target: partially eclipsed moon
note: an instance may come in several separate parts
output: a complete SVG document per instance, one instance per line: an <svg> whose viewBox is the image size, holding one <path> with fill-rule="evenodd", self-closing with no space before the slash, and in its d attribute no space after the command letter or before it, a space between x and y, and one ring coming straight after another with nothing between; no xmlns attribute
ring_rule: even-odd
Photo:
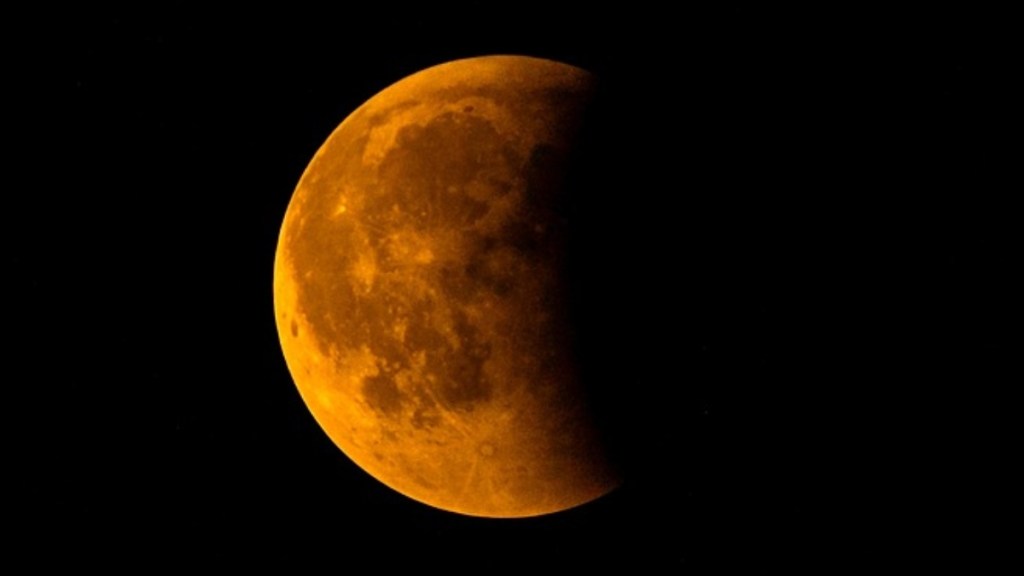
<svg viewBox="0 0 1024 576"><path fill-rule="evenodd" d="M277 247L274 277L276 320L285 358L302 397L319 424L347 456L380 481L407 496L442 509L478 516L521 517L560 511L602 497L619 483L588 410L572 348L565 270L567 224L563 216L565 168L595 83L588 73L572 66L534 58L503 56L459 60L418 72L383 90L350 115L330 136L306 169L288 207Z"/></svg>

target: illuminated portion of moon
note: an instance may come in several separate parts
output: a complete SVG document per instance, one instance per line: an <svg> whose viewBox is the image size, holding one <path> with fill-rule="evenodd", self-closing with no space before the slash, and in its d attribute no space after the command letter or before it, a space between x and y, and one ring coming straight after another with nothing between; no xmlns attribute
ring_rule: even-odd
<svg viewBox="0 0 1024 576"><path fill-rule="evenodd" d="M534 58L499 56L454 61L419 72L385 89L356 110L333 132L306 169L289 205L280 234L274 273L275 316L285 357L296 386L314 417L335 444L366 472L404 495L442 509L476 516L515 517L545 514L577 506L606 494L619 483L588 412L572 345L566 302L564 194L562 179L593 85L592 76L576 67Z"/></svg>

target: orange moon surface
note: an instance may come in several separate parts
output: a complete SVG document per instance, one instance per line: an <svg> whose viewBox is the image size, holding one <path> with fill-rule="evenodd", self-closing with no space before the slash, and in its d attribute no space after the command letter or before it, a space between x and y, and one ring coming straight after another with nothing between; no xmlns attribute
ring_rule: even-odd
<svg viewBox="0 0 1024 576"><path fill-rule="evenodd" d="M290 201L279 236L274 268L275 317L287 366L306 405L331 440L363 470L400 493L436 508L474 516L521 517L557 512L589 502L613 490L621 481L591 414L573 347L573 332L569 316L566 262L568 227L563 211L566 168L595 88L594 78L584 70L553 61L517 56L492 56L453 61L418 72L384 89L352 113L327 139L306 169Z"/></svg>

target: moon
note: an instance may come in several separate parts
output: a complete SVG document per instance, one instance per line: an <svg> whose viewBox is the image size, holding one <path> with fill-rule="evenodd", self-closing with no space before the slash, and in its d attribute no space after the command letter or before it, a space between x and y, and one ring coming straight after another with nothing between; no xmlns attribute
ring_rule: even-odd
<svg viewBox="0 0 1024 576"><path fill-rule="evenodd" d="M280 232L274 266L275 317L285 360L302 400L330 439L357 465L390 488L430 506L466 515L507 518L549 514L591 502L622 483L591 411L574 348L567 274L566 172L596 85L593 76L582 69L552 61L522 56L491 56L447 62L408 76L369 99L334 130L307 167L289 203Z"/></svg>

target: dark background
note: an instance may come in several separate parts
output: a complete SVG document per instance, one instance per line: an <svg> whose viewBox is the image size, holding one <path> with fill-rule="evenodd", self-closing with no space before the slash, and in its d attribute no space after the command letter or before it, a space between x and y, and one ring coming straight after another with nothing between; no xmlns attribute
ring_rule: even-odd
<svg viewBox="0 0 1024 576"><path fill-rule="evenodd" d="M5 24L5 281L9 311L4 412L10 425L7 476L10 544L39 560L161 564L312 562L335 569L611 567L708 571L753 567L888 565L883 558L976 558L970 532L994 547L1001 537L986 531L988 511L1007 509L999 491L1010 468L999 446L1010 430L1011 332L1018 292L1009 279L1020 258L1008 245L1019 178L1008 171L1012 138L1006 44L995 14L792 13L736 8L685 14L615 12L560 16L523 7L472 4L461 10L393 7L343 15L253 10L244 14L92 12L42 14ZM497 52L554 58L590 69L603 80L599 111L591 130L575 215L586 243L588 366L598 374L627 471L627 483L609 497L563 514L526 520L488 521L439 512L399 496L360 471L331 444L302 405L279 350L272 308L272 268L276 236L290 196L306 164L335 126L368 97L410 73L447 60Z"/></svg>

